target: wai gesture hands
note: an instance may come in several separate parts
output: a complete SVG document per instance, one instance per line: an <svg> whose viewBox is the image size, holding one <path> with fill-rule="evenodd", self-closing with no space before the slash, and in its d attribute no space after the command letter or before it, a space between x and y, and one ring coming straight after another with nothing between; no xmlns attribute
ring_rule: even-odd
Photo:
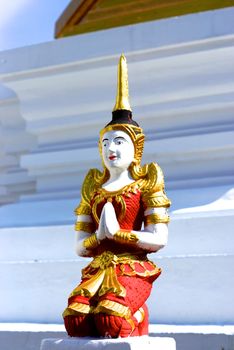
<svg viewBox="0 0 234 350"><path fill-rule="evenodd" d="M98 229L96 233L97 239L100 241L106 238L111 239L113 239L114 234L120 229L120 228L113 205L109 202L107 202L103 207L101 215Z"/></svg>

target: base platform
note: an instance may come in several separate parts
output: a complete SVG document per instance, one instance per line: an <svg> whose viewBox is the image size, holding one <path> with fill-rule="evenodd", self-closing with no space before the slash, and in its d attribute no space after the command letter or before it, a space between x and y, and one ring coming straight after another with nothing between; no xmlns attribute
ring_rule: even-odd
<svg viewBox="0 0 234 350"><path fill-rule="evenodd" d="M119 338L115 339L77 338L49 339L43 339L40 350L75 350L79 349L86 350L137 350L141 349L148 350L176 350L176 343L173 338L165 337L158 337L140 336L142 337Z"/></svg>

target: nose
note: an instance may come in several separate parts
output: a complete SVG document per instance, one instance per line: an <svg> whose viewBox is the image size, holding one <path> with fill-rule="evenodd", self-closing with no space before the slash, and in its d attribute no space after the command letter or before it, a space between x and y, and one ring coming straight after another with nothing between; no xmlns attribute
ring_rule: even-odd
<svg viewBox="0 0 234 350"><path fill-rule="evenodd" d="M114 153L116 150L116 146L114 142L111 142L109 145L109 152L110 152Z"/></svg>

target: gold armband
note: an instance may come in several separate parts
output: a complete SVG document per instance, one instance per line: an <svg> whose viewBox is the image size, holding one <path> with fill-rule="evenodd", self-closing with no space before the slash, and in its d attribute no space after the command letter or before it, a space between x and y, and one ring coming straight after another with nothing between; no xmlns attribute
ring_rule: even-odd
<svg viewBox="0 0 234 350"><path fill-rule="evenodd" d="M95 231L94 226L95 225L91 222L83 222L77 221L79 222L76 222L75 226L75 230L78 231L84 231L89 233L93 233Z"/></svg>
<svg viewBox="0 0 234 350"><path fill-rule="evenodd" d="M76 215L90 215L91 213L91 209L90 205L81 202L80 204L74 211Z"/></svg>
<svg viewBox="0 0 234 350"><path fill-rule="evenodd" d="M134 244L139 240L136 234L131 232L132 231L122 230L118 230L114 235L114 240L118 241L120 243Z"/></svg>
<svg viewBox="0 0 234 350"><path fill-rule="evenodd" d="M96 248L99 244L99 242L97 238L96 234L92 234L90 237L86 238L83 242L83 246L87 249L91 249Z"/></svg>
<svg viewBox="0 0 234 350"><path fill-rule="evenodd" d="M146 216L144 221L144 225L147 226L150 224L167 223L168 223L170 219L168 215L151 214L151 215Z"/></svg>

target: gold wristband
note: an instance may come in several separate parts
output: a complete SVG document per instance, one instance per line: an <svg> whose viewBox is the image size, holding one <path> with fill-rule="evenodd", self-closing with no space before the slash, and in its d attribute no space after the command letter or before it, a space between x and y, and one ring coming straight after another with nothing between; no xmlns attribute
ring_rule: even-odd
<svg viewBox="0 0 234 350"><path fill-rule="evenodd" d="M144 225L147 226L150 224L164 223L168 223L170 219L168 215L151 214L151 215L146 216L144 221Z"/></svg>
<svg viewBox="0 0 234 350"><path fill-rule="evenodd" d="M78 231L84 231L89 233L93 233L95 231L94 228L94 224L91 222L83 222L77 221L79 222L76 222L75 226L75 230Z"/></svg>
<svg viewBox="0 0 234 350"><path fill-rule="evenodd" d="M96 248L99 244L99 242L95 233L90 236L91 237L86 238L83 242L83 246L87 249L91 249Z"/></svg>
<svg viewBox="0 0 234 350"><path fill-rule="evenodd" d="M114 235L114 240L118 241L120 243L134 244L139 240L136 234L131 232L132 231L122 230L118 230Z"/></svg>

